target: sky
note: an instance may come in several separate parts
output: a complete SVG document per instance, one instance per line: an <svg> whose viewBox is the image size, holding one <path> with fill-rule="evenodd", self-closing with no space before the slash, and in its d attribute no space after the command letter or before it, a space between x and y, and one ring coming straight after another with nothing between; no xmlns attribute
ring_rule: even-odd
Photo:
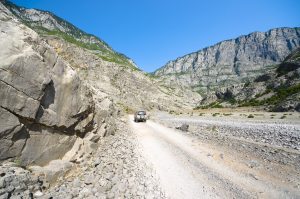
<svg viewBox="0 0 300 199"><path fill-rule="evenodd" d="M94 34L109 44L113 49L126 55L134 60L141 69L148 72L152 72L165 64L170 60L176 59L176 58L214 44L223 40L230 39L256 31L266 31L273 28L282 27L300 27L300 0L202 0L84 0L12 0L15 4L30 8L36 8L49 11L66 20L88 33Z"/></svg>

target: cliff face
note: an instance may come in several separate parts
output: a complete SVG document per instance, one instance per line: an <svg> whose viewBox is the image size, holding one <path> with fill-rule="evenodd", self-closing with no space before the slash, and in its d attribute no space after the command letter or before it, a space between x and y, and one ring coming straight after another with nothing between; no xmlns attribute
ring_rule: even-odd
<svg viewBox="0 0 300 199"><path fill-rule="evenodd" d="M208 92L199 105L199 108L229 107L243 106L262 106L265 110L278 111L300 111L300 48L298 48L285 58L284 61L272 68L265 69L262 75L260 75L254 79L242 85L238 85L228 86L224 88L219 88L215 91Z"/></svg>
<svg viewBox="0 0 300 199"><path fill-rule="evenodd" d="M202 91L207 91L207 89L214 89L218 87L224 87L246 82L262 74L267 69L281 62L294 50L300 46L300 28L278 28L265 32L255 32L248 35L239 37L235 39L224 41L212 46L179 58L173 61L168 62L165 66L155 71L155 75L160 76L166 80L170 85L173 81L186 86L192 86L195 90Z"/></svg>

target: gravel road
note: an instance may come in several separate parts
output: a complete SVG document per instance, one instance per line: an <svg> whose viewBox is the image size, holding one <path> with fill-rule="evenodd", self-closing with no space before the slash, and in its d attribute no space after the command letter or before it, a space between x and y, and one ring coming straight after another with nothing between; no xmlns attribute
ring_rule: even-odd
<svg viewBox="0 0 300 199"><path fill-rule="evenodd" d="M299 155L297 142L294 142L290 145L283 145L284 141L270 142L268 148L268 142L261 145L252 140L260 139L256 136L251 140L252 131L254 124L250 122L243 126L236 123L230 123L210 120L206 122L199 120L199 118L193 119L188 117L179 119L172 116L163 115L162 117L154 117L164 125L149 120L145 123L134 123L132 117L129 118L130 125L137 136L141 146L144 157L157 173L161 182L162 189L165 191L167 197L172 198L300 198L299 183ZM242 132L243 139L230 139L233 137L237 138L237 132L233 132L225 138L217 133L221 127L227 131L234 128L237 125ZM184 132L173 129L177 125L185 124L188 123L193 124L193 132ZM277 126L267 125L258 125L258 128L263 128L264 132L276 132ZM298 133L298 126L288 125L283 125L286 133L294 132ZM294 156L282 164L282 154L283 146L287 146L285 153L288 153L286 157ZM272 144L275 144L276 152L273 151ZM207 131L207 126L214 128ZM269 154L269 149L274 152ZM168 129L166 126L174 127ZM269 156L268 160L265 156Z"/></svg>

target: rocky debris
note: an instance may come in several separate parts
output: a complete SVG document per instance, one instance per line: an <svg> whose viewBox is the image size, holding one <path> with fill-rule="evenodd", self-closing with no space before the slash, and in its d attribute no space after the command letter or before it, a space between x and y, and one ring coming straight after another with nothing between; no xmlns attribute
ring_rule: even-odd
<svg viewBox="0 0 300 199"><path fill-rule="evenodd" d="M187 124L181 124L180 126L174 127L177 129L182 131L187 132L189 128L189 125Z"/></svg>
<svg viewBox="0 0 300 199"><path fill-rule="evenodd" d="M78 170L71 171L68 175L70 177L63 179L59 179L56 186L43 193L45 198L53 197L54 198L164 198L165 196L159 186L158 181L154 172L145 162L139 152L139 147L136 139L125 124L119 124L122 131L117 132L115 136L109 136L100 141L102 145L93 154L89 160L78 164Z"/></svg>
<svg viewBox="0 0 300 199"><path fill-rule="evenodd" d="M30 172L20 167L15 163L3 163L0 167L0 198L6 199L7 198L29 198L35 194L33 193L41 193L41 190L45 189L45 184L44 186L43 181L40 177L32 176Z"/></svg>
<svg viewBox="0 0 300 199"><path fill-rule="evenodd" d="M220 87L225 87L241 83L248 79L255 78L260 75L268 66L280 63L294 50L300 46L299 28L278 28L270 30L267 32L256 32L230 40L223 41L217 44L179 58L173 61L169 61L166 65L156 71L155 70L155 75L166 77L170 84L175 81L187 86L192 86L198 89L207 90Z"/></svg>
<svg viewBox="0 0 300 199"><path fill-rule="evenodd" d="M170 120L162 117L160 117L158 121L164 122L168 126L179 126L188 124L193 131L201 133L201 132L212 131L219 136L224 137L231 137L239 139L250 140L254 142L260 143L267 144L278 147L282 147L290 149L300 150L300 129L298 125L284 124L277 124L265 122L260 123L255 121L251 122L247 121L232 120L221 118L223 119L218 118L198 119L174 118Z"/></svg>
<svg viewBox="0 0 300 199"><path fill-rule="evenodd" d="M188 124L190 127L188 132L208 142L210 139L212 143L221 143L227 140L227 144L231 146L235 143L235 147L241 150L248 150L255 154L260 155L266 159L271 159L274 161L287 163L292 165L299 161L300 141L300 129L299 125L269 122L247 121L236 119L233 120L229 118L192 118L168 116L165 115L161 116L156 116L156 121L160 122L165 125L170 127L179 126L183 124ZM292 155L287 155L291 153Z"/></svg>

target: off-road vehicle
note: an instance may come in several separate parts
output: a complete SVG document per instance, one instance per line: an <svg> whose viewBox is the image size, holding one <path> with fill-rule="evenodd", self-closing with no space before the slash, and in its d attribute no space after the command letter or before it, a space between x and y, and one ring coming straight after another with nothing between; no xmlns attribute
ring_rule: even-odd
<svg viewBox="0 0 300 199"><path fill-rule="evenodd" d="M146 118L147 120L146 115L146 111L137 111L136 113L135 111L134 117L134 121L137 122L146 122Z"/></svg>

